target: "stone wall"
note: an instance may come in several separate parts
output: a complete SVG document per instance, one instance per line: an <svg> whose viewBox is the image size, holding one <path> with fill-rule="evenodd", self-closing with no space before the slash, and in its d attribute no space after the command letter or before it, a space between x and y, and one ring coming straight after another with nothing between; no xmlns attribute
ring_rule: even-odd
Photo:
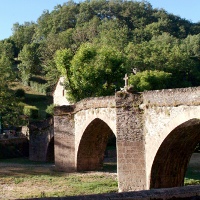
<svg viewBox="0 0 200 200"><path fill-rule="evenodd" d="M75 143L74 118L73 114L74 110L74 106L64 106L60 107L55 107L54 112L54 135L55 155L55 165L57 169L58 170L62 170L68 172L72 172L76 171L75 162Z"/></svg>
<svg viewBox="0 0 200 200"><path fill-rule="evenodd" d="M47 161L47 154L48 146L50 142L54 135L53 123L53 119L51 118L45 120L39 121L30 122L29 125L29 159L33 161Z"/></svg>
<svg viewBox="0 0 200 200"><path fill-rule="evenodd" d="M75 108L74 112L78 112L82 110L85 110L93 108L95 109L96 108L115 108L115 97L113 96L107 96L103 97L93 97L84 99L80 101L75 104Z"/></svg>
<svg viewBox="0 0 200 200"><path fill-rule="evenodd" d="M16 138L4 139L0 139L0 159L10 158L23 157L28 157L29 153L29 142L27 138L26 137L22 137L20 138Z"/></svg>
<svg viewBox="0 0 200 200"><path fill-rule="evenodd" d="M142 98L141 94L135 94L120 92L116 93L116 102L117 122L116 120L117 126L117 155L118 179L119 191L129 191L142 190L147 189L146 186L145 158L145 144L143 132L143 111L139 107L142 103Z"/></svg>
<svg viewBox="0 0 200 200"><path fill-rule="evenodd" d="M136 192L116 193L108 194L88 195L83 196L63 197L59 197L41 198L37 198L37 200L87 200L200 200L200 186L189 186L185 187L175 188L163 189L159 189L140 191ZM28 199L31 200L36 200L36 198L32 199Z"/></svg>
<svg viewBox="0 0 200 200"><path fill-rule="evenodd" d="M64 87L64 77L60 77L60 78L56 86L55 90L53 94L53 99L54 105L60 106L65 105L70 105L70 102L67 100L66 95L66 91Z"/></svg>
<svg viewBox="0 0 200 200"><path fill-rule="evenodd" d="M143 104L139 106L144 110L144 129L145 143L146 161L146 165L147 187L151 187L150 184L152 173L152 168L155 168L155 163L153 166L153 162L165 162L164 166L167 168L160 171L166 171L166 173L171 174L175 173L178 177L173 179L177 181L179 185L183 184L183 179L188 160L189 159L196 144L200 139L200 135L198 131L199 124L198 119L200 119L200 86L195 88L188 88L174 89L153 91L143 92ZM177 187L177 184L171 180L167 181L170 176L163 175L165 174L160 175L157 168L156 172L160 177L164 177L165 181L159 179L162 183L167 185L161 187L170 187L170 184L175 184ZM171 159L167 165L167 158ZM161 154L160 158L158 158L158 154ZM177 165L173 167L173 162ZM159 161L155 161L155 159L159 159ZM168 155L165 154L168 150ZM176 137L176 140L172 139ZM173 159L177 160L174 162ZM160 167L162 166L160 163Z"/></svg>
<svg viewBox="0 0 200 200"><path fill-rule="evenodd" d="M154 106L154 107L158 106L162 106L167 107L165 106L176 107L182 105L195 106L200 105L200 87L192 87L190 88L183 88L169 89L157 90L151 91L147 91L142 93L144 101L143 104L148 107L151 106L151 107Z"/></svg>

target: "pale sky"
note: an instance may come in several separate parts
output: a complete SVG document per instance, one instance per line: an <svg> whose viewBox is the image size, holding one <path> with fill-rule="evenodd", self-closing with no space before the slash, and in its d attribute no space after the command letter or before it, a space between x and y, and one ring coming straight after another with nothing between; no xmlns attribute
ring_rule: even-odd
<svg viewBox="0 0 200 200"><path fill-rule="evenodd" d="M25 22L32 22L30 21L36 22L44 10L52 11L57 4L62 4L68 1L65 0L0 0L0 40L10 37L12 34L12 28L14 23L19 22L17 23L22 24ZM200 0L148 0L152 4L153 8L163 8L169 13L175 14L192 22L200 22L200 16L199 12L200 6Z"/></svg>

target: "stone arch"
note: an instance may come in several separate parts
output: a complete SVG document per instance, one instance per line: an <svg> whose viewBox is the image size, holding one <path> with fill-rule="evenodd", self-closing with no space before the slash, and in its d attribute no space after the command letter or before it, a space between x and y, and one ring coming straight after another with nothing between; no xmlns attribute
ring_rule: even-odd
<svg viewBox="0 0 200 200"><path fill-rule="evenodd" d="M55 161L54 148L54 136L53 136L50 141L47 148L46 159L46 161L54 162Z"/></svg>
<svg viewBox="0 0 200 200"><path fill-rule="evenodd" d="M150 188L161 188L172 187L183 186L184 182L184 178L188 163L193 152L197 144L200 140L200 118L193 118L184 122L172 130L166 137L161 144L155 156L151 170L150 181Z"/></svg>
<svg viewBox="0 0 200 200"><path fill-rule="evenodd" d="M112 130L108 125L106 122L99 118L96 118L90 122L83 133L78 146L77 157L76 164L77 162L77 171L81 171L98 170L102 168L103 166L104 153L106 148L109 137L113 134L114 134Z"/></svg>

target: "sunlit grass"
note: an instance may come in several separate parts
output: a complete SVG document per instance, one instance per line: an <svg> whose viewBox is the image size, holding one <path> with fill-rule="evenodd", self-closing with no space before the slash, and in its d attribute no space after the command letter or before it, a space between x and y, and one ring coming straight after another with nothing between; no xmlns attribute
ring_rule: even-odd
<svg viewBox="0 0 200 200"><path fill-rule="evenodd" d="M34 162L27 159L18 158L16 159L9 159L1 160L1 163L8 164L8 167L0 166L0 191L2 191L3 199L29 198L52 197L57 197L72 196L94 194L109 193L114 192L118 192L118 187L116 169L116 163L104 163L103 171L96 172L68 173L57 171L52 163ZM200 185L200 172L199 167L191 167L187 171L185 179L185 185ZM20 167L12 167L12 163L20 164Z"/></svg>
<svg viewBox="0 0 200 200"><path fill-rule="evenodd" d="M98 172L68 173L56 171L53 164L35 163L27 160L19 159L14 159L14 162L23 166L17 167L12 167L11 163L12 159L7 159L0 162L8 165L8 167L0 166L0 191L2 191L3 199L29 198L52 197L73 196L91 194L109 193L118 191L118 185L116 177L116 173L102 172Z"/></svg>

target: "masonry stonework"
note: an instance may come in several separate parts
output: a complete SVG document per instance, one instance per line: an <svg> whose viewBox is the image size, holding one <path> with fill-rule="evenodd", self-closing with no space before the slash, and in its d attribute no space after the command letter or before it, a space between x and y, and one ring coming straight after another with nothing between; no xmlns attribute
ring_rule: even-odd
<svg viewBox="0 0 200 200"><path fill-rule="evenodd" d="M189 88L154 91L150 91L143 93L144 102L143 102L145 122L144 127L144 132L146 143L145 147L146 157L146 173L148 178L147 187L171 187L183 185L183 180L187 166L188 160L193 152L198 141L200 141L200 134L199 130L200 126L200 86L195 88ZM174 165L179 162L179 165Z"/></svg>
<svg viewBox="0 0 200 200"><path fill-rule="evenodd" d="M118 182L119 191L127 191L142 190L152 188L174 187L183 185L183 180L189 159L196 145L200 140L200 87L195 88L173 89L169 90L151 91L140 93L117 92L114 97L107 97L91 98L85 99L72 106L59 106L55 108L54 124L55 150L55 164L57 168L68 172L80 170L95 170L101 168L102 164L102 160L108 138L113 133L116 137Z"/></svg>
<svg viewBox="0 0 200 200"><path fill-rule="evenodd" d="M61 106L63 107L59 107L55 108L54 125L54 137L55 157L55 165L58 170L63 170L68 172L72 172L76 171L75 162L75 145L74 147L75 141L75 135L74 126L75 128L74 120L73 116L74 106Z"/></svg>
<svg viewBox="0 0 200 200"><path fill-rule="evenodd" d="M29 159L33 161L46 161L50 160L47 158L49 144L52 139L54 135L53 123L53 119L51 118L47 119L42 121L30 122L29 127Z"/></svg>
<svg viewBox="0 0 200 200"><path fill-rule="evenodd" d="M116 95L117 125L117 153L118 163L117 161L118 167L118 182L120 191L129 191L142 190L146 189L146 182L145 159L145 144L143 132L143 110L140 109L139 106L142 102L142 98L141 94L135 94L118 92Z"/></svg>

